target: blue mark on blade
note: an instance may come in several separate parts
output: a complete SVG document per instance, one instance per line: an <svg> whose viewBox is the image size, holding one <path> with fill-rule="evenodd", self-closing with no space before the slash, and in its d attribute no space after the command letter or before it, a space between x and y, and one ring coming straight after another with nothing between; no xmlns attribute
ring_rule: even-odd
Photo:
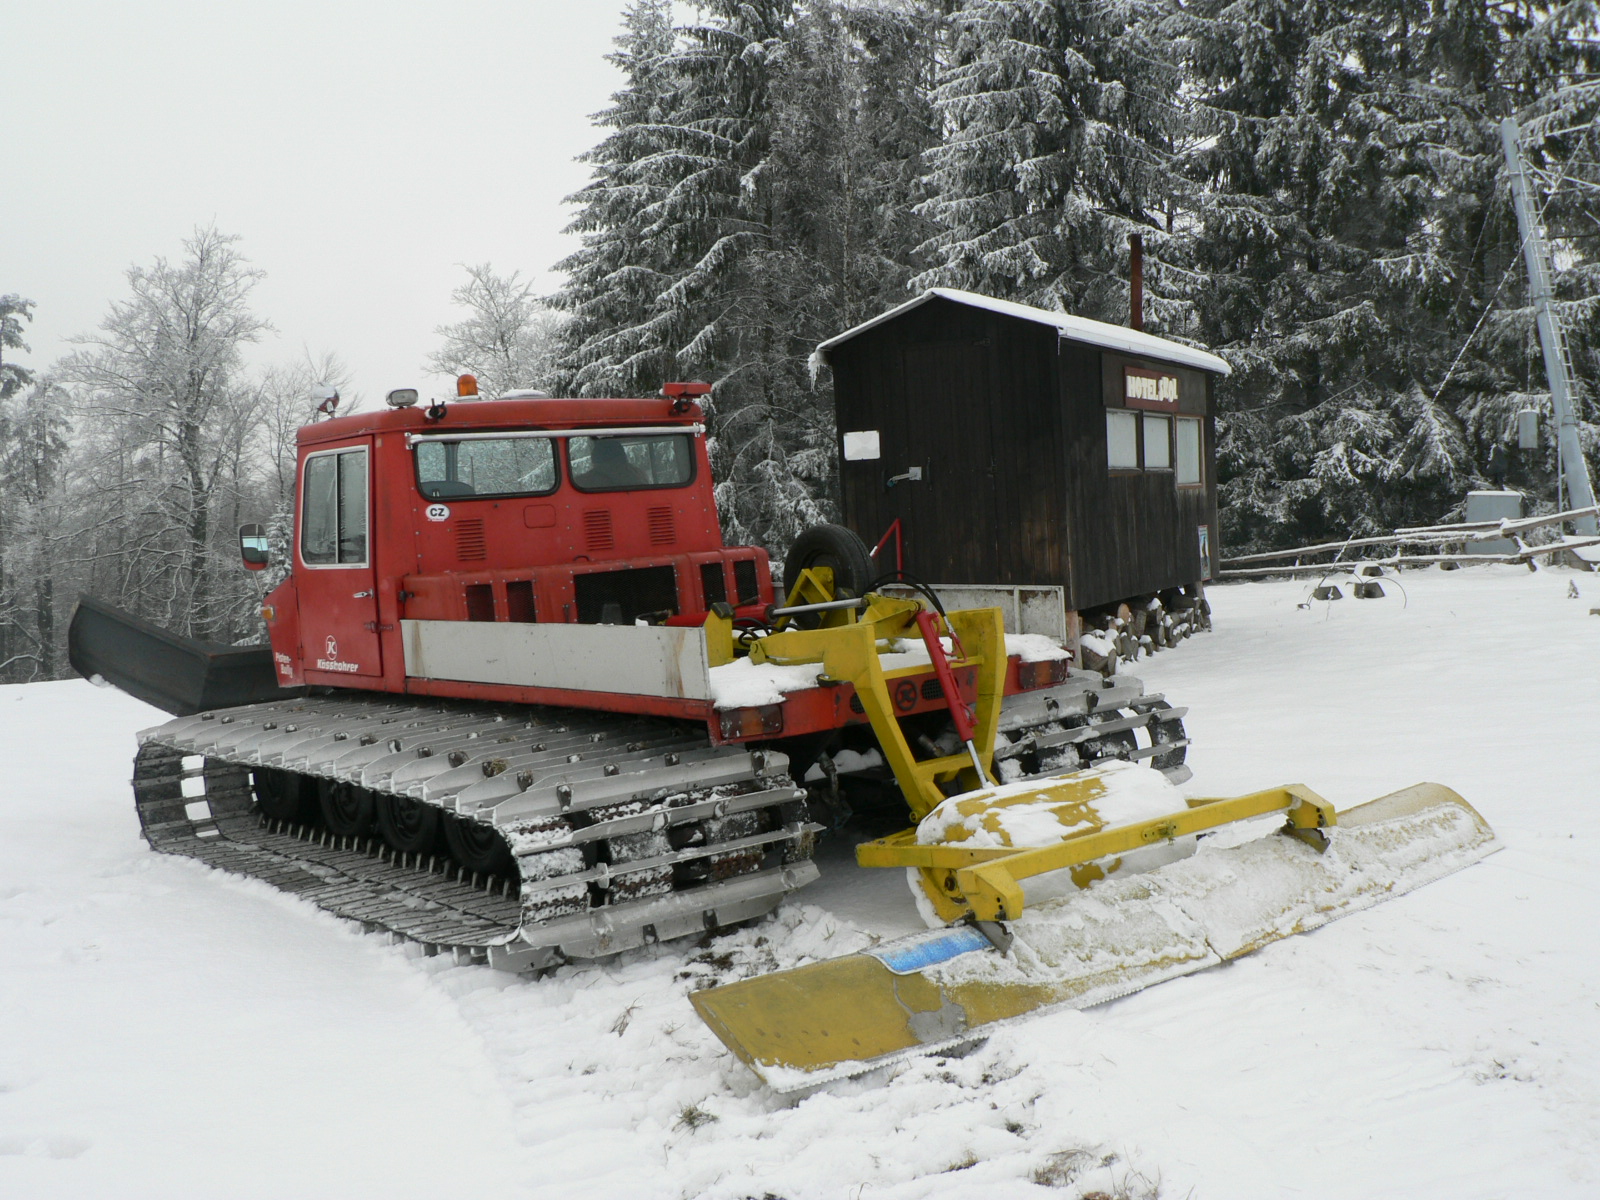
<svg viewBox="0 0 1600 1200"><path fill-rule="evenodd" d="M926 935L917 935L868 952L895 973L910 974L949 960L967 952L991 948L991 943L980 931L969 925L958 925Z"/></svg>

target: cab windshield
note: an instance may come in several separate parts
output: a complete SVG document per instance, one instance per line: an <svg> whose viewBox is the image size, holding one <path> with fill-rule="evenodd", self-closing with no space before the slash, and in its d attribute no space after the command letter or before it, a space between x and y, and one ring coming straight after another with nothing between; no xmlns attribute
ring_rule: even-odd
<svg viewBox="0 0 1600 1200"><path fill-rule="evenodd" d="M554 491L558 481L555 452L550 438L488 438L419 442L415 449L419 490L429 499L494 496L542 495Z"/></svg>
<svg viewBox="0 0 1600 1200"><path fill-rule="evenodd" d="M691 438L688 434L575 436L568 439L568 455L572 481L579 490L592 492L681 487L692 481L694 469Z"/></svg>

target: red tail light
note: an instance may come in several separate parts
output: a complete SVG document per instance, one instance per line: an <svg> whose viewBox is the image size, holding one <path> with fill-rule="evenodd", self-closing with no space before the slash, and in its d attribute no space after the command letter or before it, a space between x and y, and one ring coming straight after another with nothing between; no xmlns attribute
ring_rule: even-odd
<svg viewBox="0 0 1600 1200"><path fill-rule="evenodd" d="M1068 677L1070 660L1066 659L1058 659L1032 662L1020 662L1017 670L1018 687L1022 690L1034 690L1065 682Z"/></svg>
<svg viewBox="0 0 1600 1200"><path fill-rule="evenodd" d="M730 741L780 734L783 728L782 704L724 710L719 714L722 739Z"/></svg>

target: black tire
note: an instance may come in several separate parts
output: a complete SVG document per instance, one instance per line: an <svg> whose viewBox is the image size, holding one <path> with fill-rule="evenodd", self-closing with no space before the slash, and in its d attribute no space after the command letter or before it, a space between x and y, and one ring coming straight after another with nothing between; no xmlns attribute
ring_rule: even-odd
<svg viewBox="0 0 1600 1200"><path fill-rule="evenodd" d="M514 862L505 838L494 828L482 822L469 820L446 813L443 817L443 832L451 856L468 872L507 876L514 872Z"/></svg>
<svg viewBox="0 0 1600 1200"><path fill-rule="evenodd" d="M823 567L833 571L835 600L863 596L874 577L874 567L868 550L861 538L850 529L834 524L822 524L805 529L796 539L784 563L783 586L786 600L804 570ZM809 625L814 626L818 619L812 614ZM804 618L798 624L808 625Z"/></svg>
<svg viewBox="0 0 1600 1200"><path fill-rule="evenodd" d="M349 783L321 780L317 789L323 822L335 836L366 837L372 833L374 821L374 808L373 793L369 790Z"/></svg>
<svg viewBox="0 0 1600 1200"><path fill-rule="evenodd" d="M252 771L255 796L262 813L270 819L297 824L306 824L314 819L317 808L315 801L315 790L310 781L301 775L271 768L257 768Z"/></svg>
<svg viewBox="0 0 1600 1200"><path fill-rule="evenodd" d="M440 831L440 809L416 800L386 793L376 795L374 805L378 832L385 842L397 852L420 855L437 851Z"/></svg>

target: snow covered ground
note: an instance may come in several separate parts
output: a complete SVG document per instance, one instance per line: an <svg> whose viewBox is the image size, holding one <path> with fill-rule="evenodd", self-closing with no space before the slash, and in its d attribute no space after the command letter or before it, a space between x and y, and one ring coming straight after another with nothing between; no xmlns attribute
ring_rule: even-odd
<svg viewBox="0 0 1600 1200"><path fill-rule="evenodd" d="M670 944L528 982L390 947L267 887L145 850L125 780L136 730L161 718L134 700L75 681L0 690L0 1197L785 1197L1079 1196L1096 1191L1133 1197L1584 1197L1600 1195L1600 622L1600 576L1500 568L1408 573L1384 600L1300 604L1310 584L1267 582L1213 588L1216 630L1137 666L1148 686L1190 706L1192 796L1301 780L1344 807L1423 779L1453 785L1495 825L1507 848L1470 870L1252 957L1091 1010L1044 1013L1003 1028L964 1059L927 1060L788 1103L759 1088L693 1015L684 994L698 983L850 951L915 922L900 880L849 868L847 846L826 853L823 882L764 924L702 946Z"/></svg>

